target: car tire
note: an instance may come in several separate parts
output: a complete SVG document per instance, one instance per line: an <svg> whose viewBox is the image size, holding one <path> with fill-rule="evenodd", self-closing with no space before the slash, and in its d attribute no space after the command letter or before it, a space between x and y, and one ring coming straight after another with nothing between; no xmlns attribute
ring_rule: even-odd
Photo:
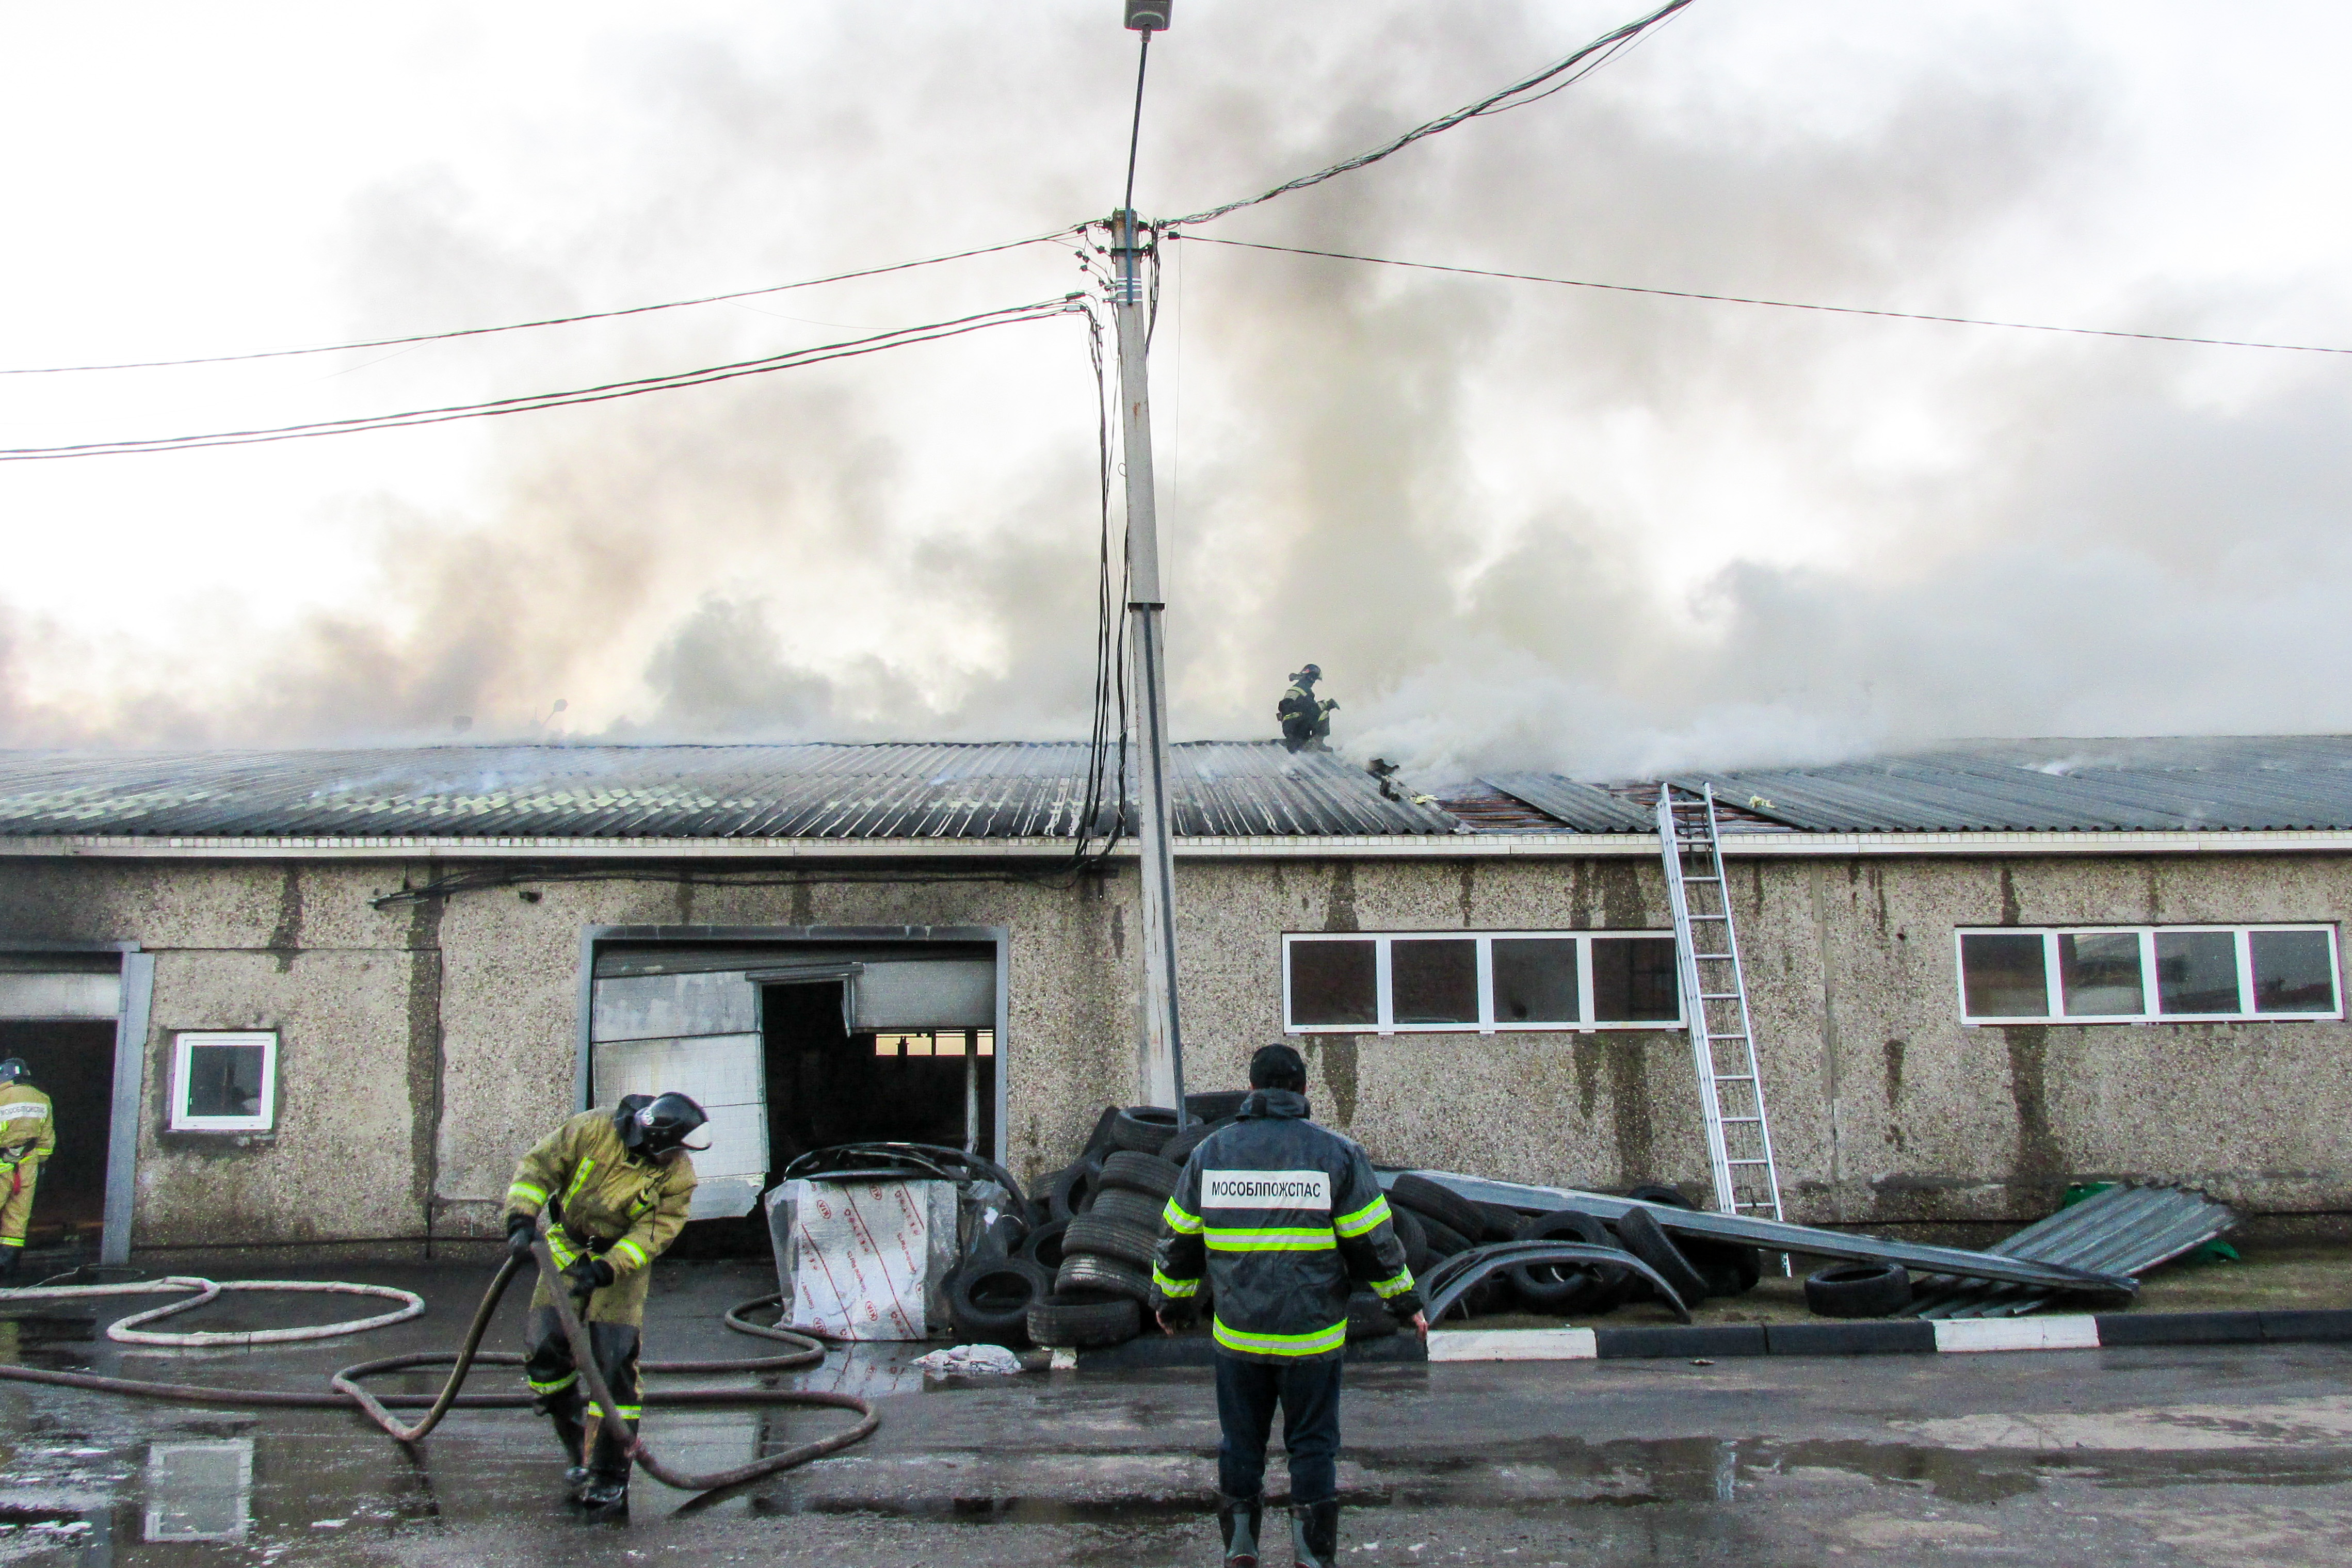
<svg viewBox="0 0 2352 1568"><path fill-rule="evenodd" d="M1606 1313L1622 1301L1633 1270L1595 1264L1537 1264L1514 1267L1505 1274L1519 1301L1531 1312L1562 1316ZM1617 1240L1596 1217L1574 1209L1537 1216L1520 1225L1513 1240L1570 1240L1616 1248Z"/></svg>
<svg viewBox="0 0 2352 1568"><path fill-rule="evenodd" d="M1181 1170L1199 1145L1215 1134L1234 1124L1237 1118L1228 1116L1213 1121L1196 1122L1177 1134L1162 1149L1160 1156Z"/></svg>
<svg viewBox="0 0 2352 1568"><path fill-rule="evenodd" d="M1017 1256L1035 1265L1051 1277L1064 1260L1063 1242L1070 1220L1059 1218L1034 1229L1024 1240Z"/></svg>
<svg viewBox="0 0 2352 1568"><path fill-rule="evenodd" d="M1119 1111L1111 1126L1110 1141L1113 1150L1158 1155L1180 1130L1177 1113L1172 1109L1151 1106L1137 1106Z"/></svg>
<svg viewBox="0 0 2352 1568"><path fill-rule="evenodd" d="M1174 1194L1182 1168L1158 1155L1129 1152L1114 1153L1103 1161L1099 1181L1104 1189L1121 1187L1142 1193L1163 1203Z"/></svg>
<svg viewBox="0 0 2352 1568"><path fill-rule="evenodd" d="M1106 1106L1099 1114L1080 1155L1081 1161L1093 1161L1097 1163L1119 1146L1114 1141L1113 1134L1120 1112L1118 1106Z"/></svg>
<svg viewBox="0 0 2352 1568"><path fill-rule="evenodd" d="M1244 1103L1254 1091L1238 1090L1187 1094L1184 1099L1185 1109L1190 1116L1200 1122L1213 1123L1236 1118Z"/></svg>
<svg viewBox="0 0 2352 1568"><path fill-rule="evenodd" d="M1114 1258L1066 1249L1065 1257L1054 1278L1056 1295L1105 1298L1123 1298L1137 1304L1149 1301L1151 1286L1146 1270Z"/></svg>
<svg viewBox="0 0 2352 1568"><path fill-rule="evenodd" d="M1426 1218L1434 1218L1465 1239L1478 1236L1485 1228L1485 1218L1476 1205L1436 1183L1410 1172L1397 1176L1388 1192L1391 1201L1411 1207Z"/></svg>
<svg viewBox="0 0 2352 1568"><path fill-rule="evenodd" d="M1134 1228L1156 1239L1162 1226L1165 1201L1126 1187L1106 1186L1095 1199L1083 1218L1106 1219Z"/></svg>
<svg viewBox="0 0 2352 1568"><path fill-rule="evenodd" d="M1418 1215L1425 1248L1433 1257L1441 1260L1456 1255L1470 1249L1471 1243L1466 1238L1440 1220L1425 1214Z"/></svg>
<svg viewBox="0 0 2352 1568"><path fill-rule="evenodd" d="M1113 1346L1136 1337L1140 1331L1141 1316L1137 1301L1124 1298L1109 1300L1064 1300L1056 1296L1045 1299L1030 1307L1026 1320L1027 1334L1036 1344L1055 1347L1082 1348Z"/></svg>
<svg viewBox="0 0 2352 1568"><path fill-rule="evenodd" d="M1483 1225L1475 1239L1482 1243L1510 1240L1528 1217L1517 1211L1502 1206L1479 1203L1475 1206L1480 1213Z"/></svg>
<svg viewBox="0 0 2352 1568"><path fill-rule="evenodd" d="M1090 1161L1081 1160L1055 1173L1046 1179L1045 1189L1050 1221L1066 1221L1086 1210L1100 1181L1099 1166Z"/></svg>
<svg viewBox="0 0 2352 1568"><path fill-rule="evenodd" d="M1346 1340L1350 1343L1390 1337L1397 1332L1397 1324L1384 1300L1372 1291L1358 1291L1351 1295L1348 1302Z"/></svg>
<svg viewBox="0 0 2352 1568"><path fill-rule="evenodd" d="M1152 1265L1157 1235L1089 1212L1073 1220L1066 1232L1063 1242L1066 1263L1070 1258L1081 1256L1113 1259L1148 1270Z"/></svg>
<svg viewBox="0 0 2352 1568"><path fill-rule="evenodd" d="M1047 1296L1052 1283L1049 1275L1036 1264L1016 1258L966 1262L948 1281L949 1309L960 1343L1019 1343L1025 1336L1029 1309Z"/></svg>
<svg viewBox="0 0 2352 1568"><path fill-rule="evenodd" d="M1669 1238L1704 1280L1710 1296L1730 1296L1743 1293L1757 1285L1761 1274L1760 1253L1753 1247L1675 1235L1669 1230ZM1628 1197L1696 1212L1699 1208L1677 1186L1655 1183L1637 1186L1627 1194Z"/></svg>
<svg viewBox="0 0 2352 1568"><path fill-rule="evenodd" d="M1391 1228L1400 1243L1405 1248L1409 1255L1416 1249L1426 1250L1428 1241L1421 1217L1406 1207L1391 1205L1390 1212Z"/></svg>
<svg viewBox="0 0 2352 1568"><path fill-rule="evenodd" d="M1630 1209L1614 1222L1615 1231L1623 1249L1646 1264L1664 1279L1686 1308L1696 1305L1706 1294L1706 1281L1646 1209Z"/></svg>
<svg viewBox="0 0 2352 1568"><path fill-rule="evenodd" d="M1843 1263L1819 1271L1805 1279L1804 1291L1808 1308L1816 1315L1842 1319L1884 1318L1909 1304L1912 1292L1910 1275L1902 1265L1891 1263Z"/></svg>

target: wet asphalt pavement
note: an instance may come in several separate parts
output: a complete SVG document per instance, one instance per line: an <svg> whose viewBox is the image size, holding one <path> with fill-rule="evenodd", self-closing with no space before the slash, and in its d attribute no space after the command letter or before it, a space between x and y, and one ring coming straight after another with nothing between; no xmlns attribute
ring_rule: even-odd
<svg viewBox="0 0 2352 1568"><path fill-rule="evenodd" d="M2206 1564L2283 1568L2352 1561L2352 1348L2314 1345L1829 1359L1361 1367L1349 1372L1342 1558L1349 1564ZM559 1461L544 1424L522 1413L460 1413L412 1455L346 1413L213 1410L0 1383L0 1564L341 1563L427 1568L511 1563L1144 1564L1214 1563L1214 1530L1205 1512L1215 1423L1206 1373L1035 1375L927 1386L905 1364L920 1346L837 1354L799 1381L876 1397L885 1426L869 1443L743 1492L698 1503L639 1477L628 1527L582 1527L557 1500ZM418 1289L435 1308L425 1318L347 1341L255 1352L139 1352L108 1343L97 1327L154 1299L27 1308L0 1325L0 1360L238 1386L320 1386L337 1365L454 1340L488 1273L477 1265L313 1271ZM758 1267L666 1264L658 1276L647 1354L659 1358L758 1355L760 1343L720 1328L719 1310L772 1287ZM836 1412L653 1412L646 1436L673 1463L712 1470L841 1425ZM226 1301L161 1327L247 1327L350 1314L320 1297L310 1301ZM512 1347L520 1321L519 1291L490 1343Z"/></svg>

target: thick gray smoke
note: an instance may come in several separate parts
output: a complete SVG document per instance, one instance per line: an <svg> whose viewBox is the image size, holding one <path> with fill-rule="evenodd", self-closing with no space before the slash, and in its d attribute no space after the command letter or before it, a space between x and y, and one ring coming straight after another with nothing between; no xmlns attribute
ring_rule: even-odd
<svg viewBox="0 0 2352 1568"><path fill-rule="evenodd" d="M1811 760L1953 736L2315 730L2352 727L2352 696L2323 679L2347 654L2346 371L2311 360L1843 319L1402 272L1181 241L1164 271L1154 365L1179 736L1262 736L1288 670L1320 662L1348 750L1402 757L1429 783L1502 766L1617 777L1675 765ZM10 744L277 744L525 733L562 695L570 734L636 738L1042 737L1085 731L1097 530L1093 413L1083 328L1075 317L819 371L506 423L491 432L478 506L451 512L380 499L378 580L182 677L167 634L126 629L121 648L60 642L20 583L0 616L0 723ZM2118 65L2025 8L1907 30L1874 6L1700 7L1564 94L1203 231L1204 235L1665 287L2189 332L2352 337L2342 299L2315 287L2281 319L2275 293L2131 264L2131 203L2150 200ZM755 47L677 24L608 83L632 153L566 221L509 222L462 165L355 195L347 216L355 325L495 319L745 277L784 277L1055 228L1115 204L1131 56L1104 5L1042 12L987 8L913 26L856 8L808 6ZM1180 213L1273 183L1470 98L1621 19L1625 6L1271 6L1192 0L1155 58L1139 204ZM1039 250L555 340L505 339L460 366L502 393L642 372L1067 293L1082 280L1065 251ZM404 386L446 392L430 361Z"/></svg>

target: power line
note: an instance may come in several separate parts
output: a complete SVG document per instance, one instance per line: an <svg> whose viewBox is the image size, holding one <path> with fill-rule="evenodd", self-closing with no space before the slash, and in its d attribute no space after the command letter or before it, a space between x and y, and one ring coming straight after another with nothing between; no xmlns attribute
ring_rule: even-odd
<svg viewBox="0 0 2352 1568"><path fill-rule="evenodd" d="M609 401L851 358L1028 320L1084 310L1084 295L1070 296L758 359L578 389L355 418L267 428L31 448L0 449L0 461L27 461L205 449L408 427Z"/></svg>
<svg viewBox="0 0 2352 1568"><path fill-rule="evenodd" d="M358 350L404 346L642 315L741 299L909 270L1064 239L1084 226L924 258L859 269L802 281L678 300L492 326L318 346L171 360L38 367L0 368L0 375L41 375L188 367L326 354Z"/></svg>
<svg viewBox="0 0 2352 1568"><path fill-rule="evenodd" d="M1248 197L1171 221L1170 226L1203 224L1381 161L1409 145L1475 118L1507 111L1549 96L1598 68L1626 45L1690 5L1693 0L1670 0L1657 10L1599 37L1559 62L1496 93L1409 131L1377 148ZM1520 97L1550 83L1544 92Z"/></svg>
<svg viewBox="0 0 2352 1568"><path fill-rule="evenodd" d="M1320 249L1187 235L1171 236L1200 243L1463 276L1549 284L1594 290L1842 315L2200 346L2213 346L2337 355L2352 354L2352 348L2237 340L1972 318L1737 296L1629 285L1412 261Z"/></svg>

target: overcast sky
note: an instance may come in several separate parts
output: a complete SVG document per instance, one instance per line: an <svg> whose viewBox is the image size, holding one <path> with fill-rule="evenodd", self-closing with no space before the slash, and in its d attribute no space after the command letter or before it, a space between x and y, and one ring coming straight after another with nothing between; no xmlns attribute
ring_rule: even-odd
<svg viewBox="0 0 2352 1568"><path fill-rule="evenodd" d="M2174 346L1827 316L1435 276L1179 242L1167 263L1153 371L1179 737L1263 736L1288 670L1319 661L1349 750L1404 755L1432 782L1488 766L1550 766L1603 778L1672 764L1801 760L1959 737L2352 729L2352 538L2344 528L2352 357ZM284 745L543 733L638 738L1044 737L1084 733L1097 531L1091 374L1083 318L1066 316L837 365L551 413L195 454L0 464L0 743ZM758 287L1059 230L1117 204L1134 57L1114 0L1010 5L0 5L0 368L197 356L440 330ZM1705 0L1568 91L1200 233L1657 287L2073 325L2352 347L2345 6L2094 3ZM1068 250L1043 246L907 274L594 325L235 366L0 379L0 445L11 448L334 419L640 377L1062 296L1086 282ZM1428 5L1183 0L1152 62L1138 205L1171 215L1265 188L1485 93L1635 14L1626 0Z"/></svg>

